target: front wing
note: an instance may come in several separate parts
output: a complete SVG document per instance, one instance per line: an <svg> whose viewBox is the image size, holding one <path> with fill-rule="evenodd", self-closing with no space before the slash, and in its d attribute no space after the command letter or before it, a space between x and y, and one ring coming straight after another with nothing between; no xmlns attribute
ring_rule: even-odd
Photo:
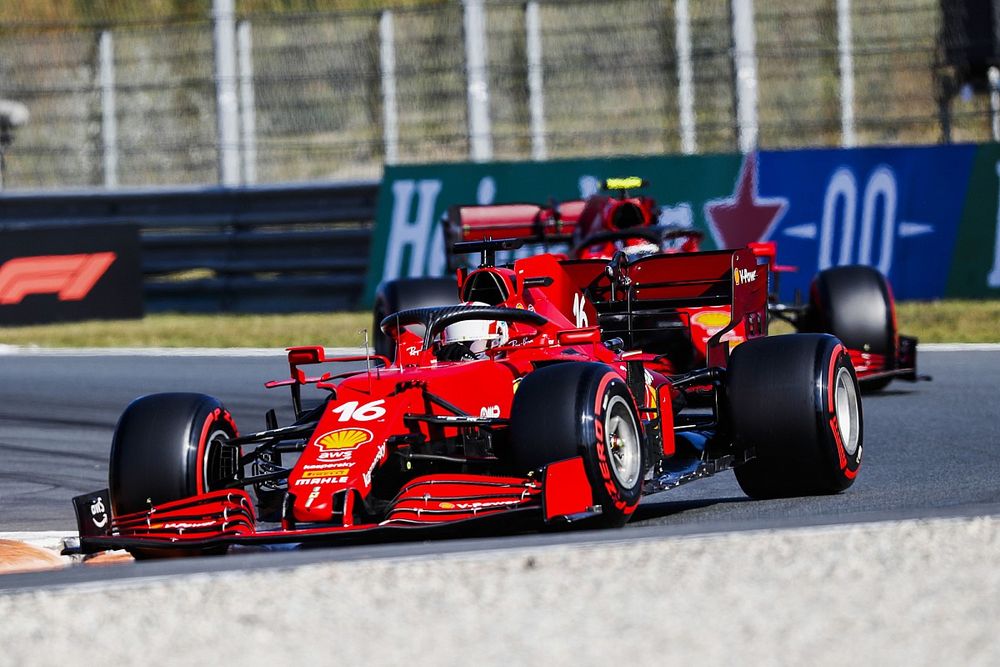
<svg viewBox="0 0 1000 667"><path fill-rule="evenodd" d="M930 376L917 374L917 339L909 336L900 335L896 359L887 358L886 356L853 349L848 350L859 382L863 385L868 382L873 382L886 378L893 378L913 382L921 380L931 380Z"/></svg>
<svg viewBox="0 0 1000 667"><path fill-rule="evenodd" d="M525 478L476 475L435 475L418 478L407 484L390 504L380 521L350 525L315 525L297 526L285 520L280 528L261 528L250 495L242 489L222 490L155 506L148 510L116 517L112 516L108 489L74 498L80 537L79 547L65 552L87 554L116 549L141 550L147 554L161 551L163 555L221 550L231 545L312 544L366 542L385 540L424 539L477 532L502 532L523 530L542 525L581 521L601 514L601 508L593 504L593 495L581 458L577 457L548 465L539 475Z"/></svg>

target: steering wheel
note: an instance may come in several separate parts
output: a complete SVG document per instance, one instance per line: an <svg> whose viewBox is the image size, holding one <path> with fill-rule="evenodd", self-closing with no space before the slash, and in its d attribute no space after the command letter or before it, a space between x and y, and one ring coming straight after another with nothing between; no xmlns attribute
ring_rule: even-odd
<svg viewBox="0 0 1000 667"><path fill-rule="evenodd" d="M470 320L493 320L527 324L538 329L548 322L547 318L531 310L493 306L460 305L455 305L409 309L384 317L379 326L385 334L394 337L400 328L416 324L424 325L425 329L423 348L428 349L437 335L450 325L458 322Z"/></svg>

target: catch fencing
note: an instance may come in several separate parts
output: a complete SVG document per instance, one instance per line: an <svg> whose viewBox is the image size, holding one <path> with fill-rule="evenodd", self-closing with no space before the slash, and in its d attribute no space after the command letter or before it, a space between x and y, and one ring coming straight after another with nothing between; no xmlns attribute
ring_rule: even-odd
<svg viewBox="0 0 1000 667"><path fill-rule="evenodd" d="M162 3L123 3L132 12L101 15L95 8L84 21L18 21L0 11L0 99L23 105L12 127L1 128L4 185L9 189L210 184L231 185L379 177L385 164L566 158L587 156L719 153L752 149L978 142L991 140L995 121L979 53L994 48L968 27L988 3L980 0L636 0L474 0L413 3L379 11L297 12L261 10L266 2L243 0L184 2L185 12L153 13Z"/></svg>

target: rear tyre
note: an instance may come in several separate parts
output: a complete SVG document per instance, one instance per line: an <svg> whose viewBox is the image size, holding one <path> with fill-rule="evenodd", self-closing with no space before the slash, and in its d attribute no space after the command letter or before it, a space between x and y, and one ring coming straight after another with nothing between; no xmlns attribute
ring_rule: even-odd
<svg viewBox="0 0 1000 667"><path fill-rule="evenodd" d="M434 278L412 278L386 281L379 286L373 308L373 340L376 353L387 357L392 361L395 357L395 347L393 338L382 332L380 322L388 315L408 309L434 306L453 305L459 303L457 282L452 277L436 277Z"/></svg>
<svg viewBox="0 0 1000 667"><path fill-rule="evenodd" d="M894 367L897 355L897 340L893 298L888 282L878 270L868 266L852 265L831 268L820 272L814 279L810 292L810 299L803 331L829 333L840 339L847 348L884 356L890 368ZM891 383L891 377L862 382L864 390L878 391Z"/></svg>
<svg viewBox="0 0 1000 667"><path fill-rule="evenodd" d="M622 378L606 365L597 363L567 362L541 368L524 377L514 397L510 429L513 460L519 472L534 470L551 463L579 456L583 458L596 503L602 507L599 523L606 526L623 526L639 503L647 463L644 455L643 436L634 400Z"/></svg>
<svg viewBox="0 0 1000 667"><path fill-rule="evenodd" d="M109 488L114 515L119 516L145 510L151 506L179 500L221 488L242 477L239 448L227 443L237 435L237 430L230 414L217 399L202 394L188 393L163 393L141 397L130 404L120 418L113 438L109 470ZM169 555L155 551L136 550L132 554L138 557Z"/></svg>
<svg viewBox="0 0 1000 667"><path fill-rule="evenodd" d="M835 337L824 334L795 334L749 340L734 349L728 367L725 395L736 444L755 450L755 457L735 469L736 478L744 492L753 499L830 494L842 491L853 484L861 464L863 437L863 417L857 380L846 349Z"/></svg>

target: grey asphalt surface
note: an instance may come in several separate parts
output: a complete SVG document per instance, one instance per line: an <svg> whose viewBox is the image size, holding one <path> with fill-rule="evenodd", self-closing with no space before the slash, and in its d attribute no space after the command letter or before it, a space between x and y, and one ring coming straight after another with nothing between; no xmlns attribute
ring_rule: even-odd
<svg viewBox="0 0 1000 667"><path fill-rule="evenodd" d="M730 472L644 499L633 522L625 530L398 544L288 552L243 553L223 559L201 559L118 568L120 575L78 568L47 575L45 583L109 576L144 576L186 571L285 566L295 563L402 556L564 542L622 540L779 527L866 522L902 518L1000 514L1000 426L997 422L1000 405L996 381L1000 376L1000 351L923 351L920 358L921 371L935 376L930 383L893 383L886 392L865 396L865 451L861 476L848 492L834 497L751 502L742 494ZM10 356L0 360L0 531L74 530L70 497L105 486L111 435L118 415L133 397L156 391L194 390L219 396L230 407L242 431L260 429L266 409L279 406L279 416L288 414L287 392L263 389L263 381L286 376L284 357L273 358ZM39 585L38 575L11 575L0 582L0 589Z"/></svg>

